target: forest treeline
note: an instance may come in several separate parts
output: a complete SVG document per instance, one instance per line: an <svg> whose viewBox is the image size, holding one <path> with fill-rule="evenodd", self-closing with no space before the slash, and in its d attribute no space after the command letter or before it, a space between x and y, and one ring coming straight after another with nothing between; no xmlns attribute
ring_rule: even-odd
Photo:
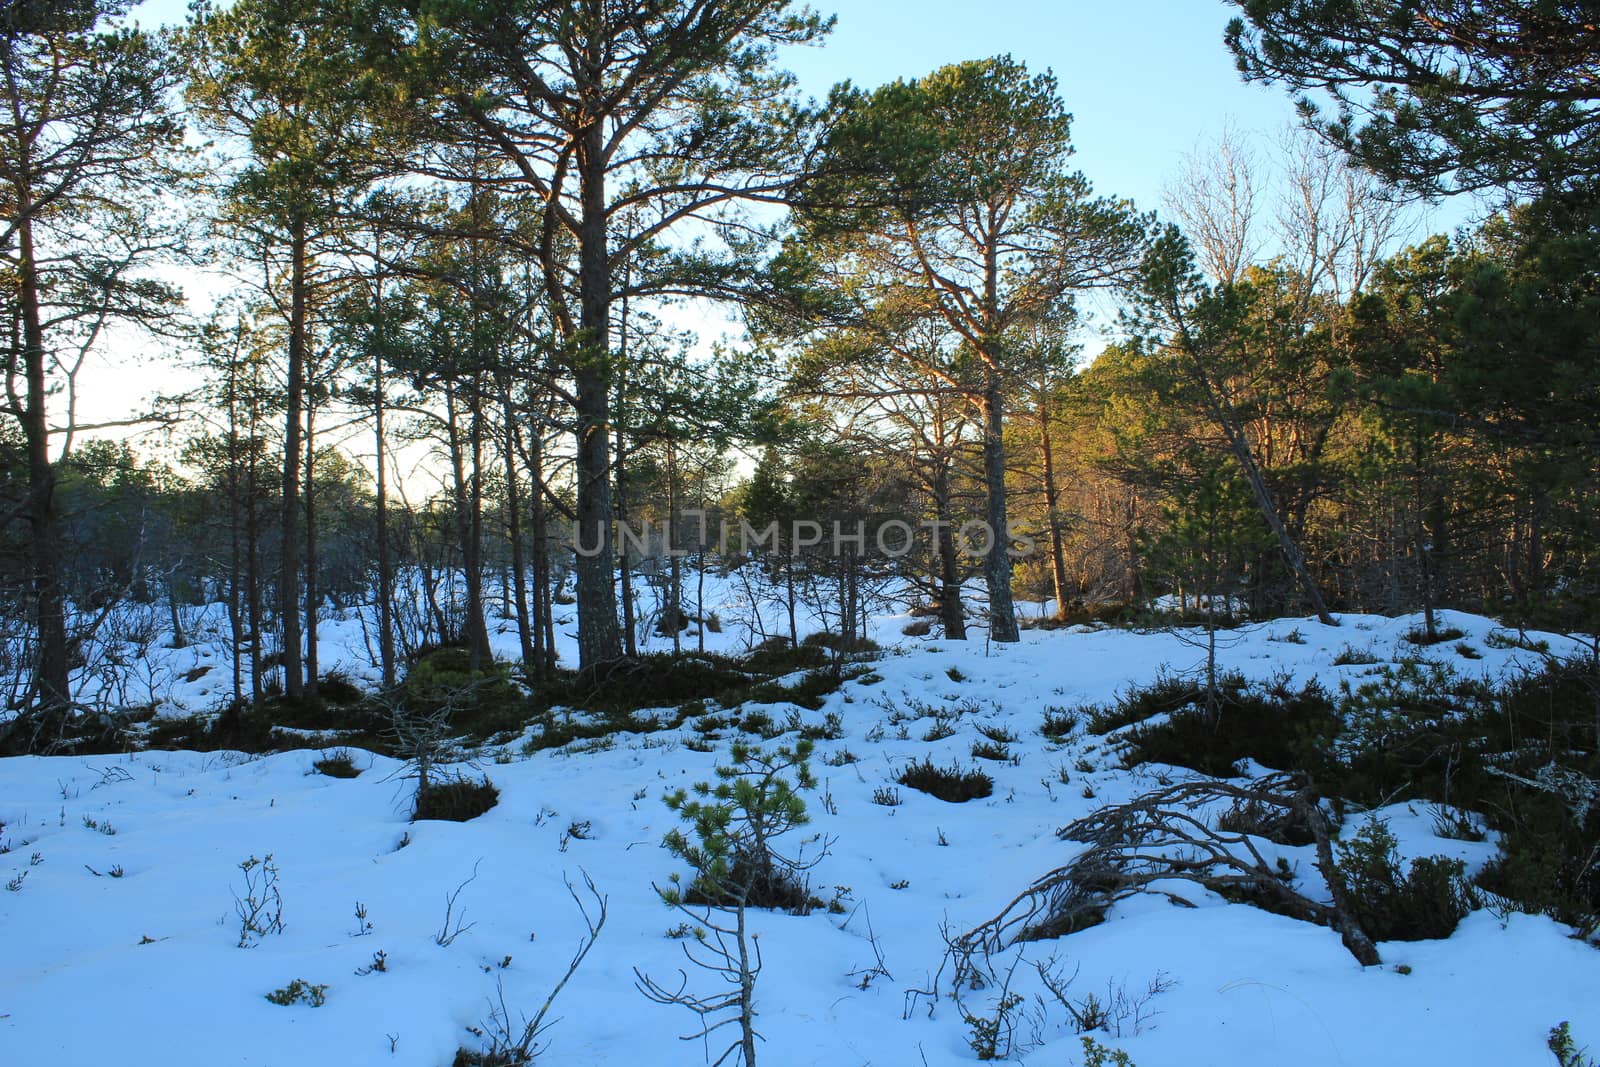
<svg viewBox="0 0 1600 1067"><path fill-rule="evenodd" d="M557 668L557 606L574 606L580 668L638 654L641 631L705 633L704 575L744 561L696 536L707 516L781 531L758 564L794 605L796 582L831 582L840 637L857 638L871 591L892 580L951 639L979 617L993 641L1017 640L1019 600L1046 602L1045 622L1227 603L1258 615L1465 608L1567 630L1594 629L1600 406L1600 204L1595 187L1597 54L1560 5L1247 1L1225 37L1245 76L1303 91L1306 129L1265 145L1233 132L1194 152L1158 207L1097 190L1072 166L1071 119L1053 76L995 56L868 90L844 83L819 102L799 96L780 49L824 42L830 20L780 0L251 0L199 5L183 28L140 30L122 0L8 0L0 14L0 170L7 390L0 430L0 643L12 748L42 748L60 733L106 621L128 602L164 606L167 642L187 641L185 608L223 604L235 702L318 697L318 627L347 608L370 608L369 648L386 687L421 648L457 643L485 664L492 628L509 619L530 679ZM204 373L204 387L105 427L76 419L89 354L108 345L158 347ZM1492 195L1497 210L1452 236L1413 233L1405 199L1467 190ZM200 317L168 279L205 264L226 268L230 291ZM739 339L708 348L680 323L729 309L743 317ZM841 552L797 544L795 522L864 533ZM892 560L870 550L889 525L929 531ZM1378 9L1440 9L1407 22ZM113 444L108 430L162 430ZM639 604L637 576L659 593Z"/></svg>

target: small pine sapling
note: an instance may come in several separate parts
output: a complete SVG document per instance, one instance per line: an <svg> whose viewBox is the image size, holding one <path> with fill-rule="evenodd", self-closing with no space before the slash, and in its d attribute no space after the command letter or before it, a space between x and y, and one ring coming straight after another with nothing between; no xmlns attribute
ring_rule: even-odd
<svg viewBox="0 0 1600 1067"><path fill-rule="evenodd" d="M680 969L676 989L661 985L635 968L638 989L651 1001L688 1007L700 1020L700 1029L684 1038L708 1041L713 1031L735 1024L740 1035L712 1061L714 1065L730 1062L752 1067L756 1065L755 984L763 965L758 938L746 922L749 907L782 907L804 912L811 898L801 875L827 855L827 840L809 860L777 851L776 839L809 821L799 790L816 787L809 765L813 744L804 738L791 747L780 747L769 753L742 743L733 744L730 765L717 767L717 784L705 783L669 794L664 801L688 826L670 831L664 842L669 851L695 869L687 888L676 874L661 894L666 902L690 915L709 934L681 947L694 965L718 975L731 989L705 997L689 991L687 974Z"/></svg>

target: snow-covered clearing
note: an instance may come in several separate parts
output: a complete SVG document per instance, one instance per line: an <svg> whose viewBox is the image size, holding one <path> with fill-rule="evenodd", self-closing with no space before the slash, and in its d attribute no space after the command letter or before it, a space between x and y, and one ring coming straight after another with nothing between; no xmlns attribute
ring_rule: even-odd
<svg viewBox="0 0 1600 1067"><path fill-rule="evenodd" d="M687 1011L650 1003L635 989L635 968L674 986L683 948L668 932L684 921L651 888L682 867L660 845L677 820L660 799L668 790L710 777L726 756L727 734L709 754L684 746L698 735L689 727L524 756L515 744L480 761L501 792L499 806L469 823L408 822L409 790L394 761L358 752L359 777L342 781L311 772L316 751L255 757L187 752L0 760L1 882L21 880L0 902L0 1063L33 1066L95 1064L446 1064L498 1004L531 1016L565 968L584 928L565 883L589 876L610 901L600 941L557 1002L543 1063L697 1065L706 1059ZM1107 700L1127 684L1193 666L1201 653L1173 635L1109 631L1030 631L1016 647L904 639L904 615L877 620L888 653L803 720L839 713L845 736L817 743L810 827L833 845L811 876L815 895L840 905L804 916L755 913L765 965L758 982L762 1063L908 1066L973 1063L968 1027L951 1003L907 996L929 986L943 956L942 925L959 932L991 916L1033 877L1071 857L1055 828L1152 785L1153 770L1121 771L1113 743L1078 732L1059 745L1039 734L1044 708ZM1548 1028L1566 1018L1580 1042L1600 1040L1600 955L1545 918L1474 912L1448 941L1381 944L1383 967L1359 968L1333 931L1224 901L1190 885L1191 910L1151 896L1117 905L1106 923L1059 940L1025 945L1028 962L1058 955L1077 995L1140 994L1160 975L1171 986L1145 1004L1143 1025L1096 1036L1143 1067L1400 1064L1542 1065ZM1251 626L1221 650L1223 663L1256 678L1283 671L1329 684L1374 668L1332 665L1341 648L1370 646L1383 660L1418 651L1401 639L1419 620L1345 616L1337 630L1301 618ZM980 724L1009 730L1016 763L982 762L996 782L992 797L953 805L901 786L897 807L872 800L904 763L924 756L968 766ZM241 861L270 854L279 873L284 928L242 949L234 898L247 892ZM1399 805L1385 811L1406 855L1446 854L1480 865L1494 845L1436 838L1426 810ZM1466 672L1497 674L1537 656L1488 643L1491 620L1448 614L1482 659L1462 659L1452 643L1421 650ZM1039 1041L1020 1062L1077 1065L1082 1051L1066 1013L1055 1006L1021 1035ZM950 737L923 741L933 719L892 724L920 704L967 708ZM298 978L328 987L322 1007L273 1005L264 996ZM468 926L446 947L437 943L448 895L476 872L454 905ZM1016 980L1031 1009L1039 984L1025 961ZM689 985L714 993L717 978L689 967ZM1311 849L1277 849L1308 873ZM874 933L888 974L862 981L876 961ZM975 991L967 1007L988 1008L993 991ZM360 975L381 951L385 969Z"/></svg>

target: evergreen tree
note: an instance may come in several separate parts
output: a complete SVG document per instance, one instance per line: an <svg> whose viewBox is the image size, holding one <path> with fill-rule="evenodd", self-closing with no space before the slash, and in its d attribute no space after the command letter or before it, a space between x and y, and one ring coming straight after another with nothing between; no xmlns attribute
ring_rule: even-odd
<svg viewBox="0 0 1600 1067"><path fill-rule="evenodd" d="M63 541L56 490L50 395L63 372L77 365L111 321L150 321L165 315L174 294L139 272L169 245L157 209L156 183L174 177L171 167L182 141L182 123L168 108L176 71L162 40L120 21L131 5L125 0L34 0L6 4L0 12L0 74L5 84L5 115L0 121L0 241L7 314L6 379L23 387L9 392L6 412L22 432L28 488L18 513L26 516L30 533L30 613L38 644L26 701L38 714L23 715L0 738L0 747L36 750L57 741L71 701L69 613L63 581Z"/></svg>
<svg viewBox="0 0 1600 1067"><path fill-rule="evenodd" d="M539 201L544 211L537 232L518 244L538 263L571 385L575 443L577 578L580 663L585 666L618 658L622 650L617 615L610 428L619 354L614 339L613 301L673 294L728 295L741 291L758 274L761 226L733 213L739 202L779 200L801 163L809 123L791 99L792 77L773 69L773 46L818 40L827 23L784 0L675 0L641 6L594 0L413 0L375 5L386 24L412 27L391 37L391 50L408 57L414 83L432 86L439 118L434 137L458 144L480 144L498 153L507 181ZM709 226L721 243L673 244L686 225Z"/></svg>
<svg viewBox="0 0 1600 1067"><path fill-rule="evenodd" d="M1600 170L1600 49L1592 0L1479 0L1470 4L1452 0L1230 0L1244 15L1229 23L1225 37L1246 79L1282 83L1300 94L1301 110L1324 135L1391 180L1425 193L1466 189L1553 189L1591 181ZM1313 93L1330 93L1336 113L1321 120Z"/></svg>
<svg viewBox="0 0 1600 1067"><path fill-rule="evenodd" d="M1068 170L1070 122L1050 73L1032 76L1009 56L946 66L919 80L898 81L867 94L847 88L836 94L837 122L830 133L827 163L801 199L802 218L813 245L802 253L836 276L838 287L880 313L935 318L955 339L938 360L922 366L962 388L981 420L988 542L984 556L992 638L1001 642L1019 639L1011 594L1012 542L1006 493L1005 407L1008 389L1017 384L1019 335L1074 292L1131 278L1144 230L1128 204L1095 196L1083 175Z"/></svg>

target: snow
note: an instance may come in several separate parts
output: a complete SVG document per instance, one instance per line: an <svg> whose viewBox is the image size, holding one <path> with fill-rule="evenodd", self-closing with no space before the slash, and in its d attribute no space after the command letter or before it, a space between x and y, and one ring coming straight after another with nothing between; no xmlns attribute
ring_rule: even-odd
<svg viewBox="0 0 1600 1067"><path fill-rule="evenodd" d="M651 888L682 867L660 844L677 820L660 799L669 790L712 777L728 739L706 754L684 746L698 735L688 726L525 756L516 744L485 752L478 763L501 790L499 806L469 823L408 822L409 788L394 760L357 752L360 777L341 781L313 773L314 750L266 756L169 752L0 760L1 882L23 876L17 891L0 893L0 1064L446 1064L503 998L513 1017L535 1012L577 948L584 926L566 886L588 875L609 900L601 939L556 1003L544 1064L705 1063L689 1013L648 1002L635 988L634 967L672 986L684 953L667 931L683 921ZM766 965L757 988L762 1064L970 1064L969 1029L951 1002L920 998L942 963L941 927L961 932L992 916L1032 878L1070 859L1077 846L1056 839L1055 828L1151 786L1155 769L1120 770L1113 739L1074 735L1059 745L1038 734L1044 709L1104 700L1162 670L1190 670L1203 654L1190 635L1087 629L1028 631L1016 646L903 638L904 614L873 620L887 653L804 721L839 712L846 736L816 744L810 824L791 840L833 843L811 876L814 893L843 911L753 915ZM1027 944L1016 984L1035 1006L1032 961L1058 956L1075 995L1142 992L1160 975L1172 985L1148 1001L1144 1025L1093 1036L1145 1067L1284 1063L1312 1067L1365 1063L1542 1064L1549 1027L1569 1019L1579 1042L1600 1040L1600 954L1546 918L1474 912L1447 941L1380 944L1384 966L1361 969L1332 932L1184 887L1193 910L1150 896L1120 903L1103 924L1056 941ZM1338 628L1290 618L1231 631L1218 656L1249 677L1358 678L1376 666L1332 664L1343 647L1371 648L1382 661L1418 654L1493 677L1540 659L1491 637L1492 620L1443 612L1464 639L1419 650L1403 639L1421 620L1344 615ZM996 781L991 798L952 805L901 786L898 807L872 803L902 764L923 757L982 766ZM279 873L285 929L242 948L234 897L246 889L240 861L271 854ZM1385 809L1404 855L1449 854L1480 865L1494 846L1438 838L1422 805ZM158 693L172 707L209 707L226 687L226 653L202 640L156 674L174 680L195 661L216 663L212 676ZM1025 1064L1078 1064L1080 1043L1061 1008L1024 1024ZM324 662L370 672L359 619L324 625ZM896 726L894 710L970 703L951 737L924 742L931 718ZM979 723L1010 729L1017 765L970 759ZM325 1006L275 1006L264 996L298 978L328 986ZM448 895L475 873L455 901L469 927L447 947L436 943ZM861 981L876 960L870 929L892 977ZM687 967L690 987L714 993L717 978ZM737 649L749 635L732 625L713 645ZM720 585L725 621L737 615L732 584ZM968 993L968 1008L989 1009L995 992ZM846 748L860 761L831 767L826 757ZM387 969L358 976L381 950ZM1306 873L1308 852L1282 848ZM358 937L357 901L373 927Z"/></svg>

